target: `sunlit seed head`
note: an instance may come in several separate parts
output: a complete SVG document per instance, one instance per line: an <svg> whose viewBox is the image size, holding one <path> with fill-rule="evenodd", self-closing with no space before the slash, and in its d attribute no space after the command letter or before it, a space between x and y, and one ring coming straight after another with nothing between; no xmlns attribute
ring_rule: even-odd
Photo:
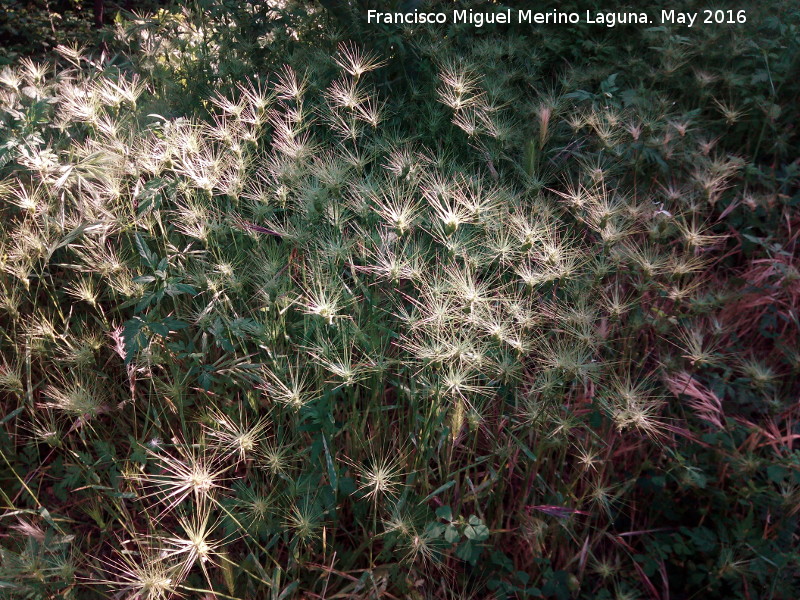
<svg viewBox="0 0 800 600"><path fill-rule="evenodd" d="M334 58L337 65L352 76L357 80L365 73L382 67L385 63L372 53L364 53L352 42L344 42L339 44L338 51Z"/></svg>

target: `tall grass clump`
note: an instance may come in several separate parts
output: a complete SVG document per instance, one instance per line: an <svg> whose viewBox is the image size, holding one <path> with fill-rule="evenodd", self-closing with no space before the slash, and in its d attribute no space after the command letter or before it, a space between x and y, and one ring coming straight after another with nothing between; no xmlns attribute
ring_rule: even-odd
<svg viewBox="0 0 800 600"><path fill-rule="evenodd" d="M389 597L606 598L669 597L794 598L796 587L798 305L796 132L790 128L797 31L788 6L772 22L764 11L753 42L699 31L693 61L685 39L666 29L640 30L644 56L613 32L583 39L584 52L559 63L568 43L557 34L534 62L525 31L396 33L398 42L346 37L336 12L294 3L275 8L253 49L240 39L264 14L199 4L193 9L117 20L117 55L61 46L50 61L21 60L0 72L0 388L2 392L0 585L11 598L192 598Z"/></svg>

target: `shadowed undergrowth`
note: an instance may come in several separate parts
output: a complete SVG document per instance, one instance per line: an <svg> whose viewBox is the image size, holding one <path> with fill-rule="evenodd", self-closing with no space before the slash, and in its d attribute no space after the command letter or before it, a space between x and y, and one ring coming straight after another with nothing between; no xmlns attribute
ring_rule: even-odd
<svg viewBox="0 0 800 600"><path fill-rule="evenodd" d="M534 31L449 29L373 31L353 42L334 17L301 2L280 8L207 6L118 20L114 55L61 46L48 63L24 59L0 72L0 333L2 523L0 585L13 598L95 597L156 599L182 597L257 598L410 597L777 598L796 597L798 325L796 82L797 11L752 12L752 29L693 31L691 39L662 28L636 30L637 45L618 32L549 35Z"/></svg>

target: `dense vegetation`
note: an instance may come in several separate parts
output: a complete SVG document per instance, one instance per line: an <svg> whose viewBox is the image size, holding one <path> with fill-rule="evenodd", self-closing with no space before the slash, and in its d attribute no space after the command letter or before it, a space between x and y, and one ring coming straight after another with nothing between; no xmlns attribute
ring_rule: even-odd
<svg viewBox="0 0 800 600"><path fill-rule="evenodd" d="M798 598L800 295L798 262L800 9L789 0L750 10L743 26L680 27L366 26L362 15L371 2L228 3L199 0L188 7L117 16L98 50L64 42L44 58L16 58L0 75L0 595L11 598L541 598ZM584 9L586 2L561 3L559 10Z"/></svg>

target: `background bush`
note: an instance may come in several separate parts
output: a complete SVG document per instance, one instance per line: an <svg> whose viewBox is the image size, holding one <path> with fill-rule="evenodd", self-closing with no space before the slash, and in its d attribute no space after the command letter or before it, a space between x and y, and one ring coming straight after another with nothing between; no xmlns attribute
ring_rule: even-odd
<svg viewBox="0 0 800 600"><path fill-rule="evenodd" d="M288 3L278 6L197 2L186 8L117 17L104 54L64 44L44 61L19 59L0 73L1 137L0 342L2 522L0 586L11 597L205 597L378 597L793 598L797 595L798 394L797 131L798 12L789 2L751 9L742 28L365 28L366 2Z"/></svg>

